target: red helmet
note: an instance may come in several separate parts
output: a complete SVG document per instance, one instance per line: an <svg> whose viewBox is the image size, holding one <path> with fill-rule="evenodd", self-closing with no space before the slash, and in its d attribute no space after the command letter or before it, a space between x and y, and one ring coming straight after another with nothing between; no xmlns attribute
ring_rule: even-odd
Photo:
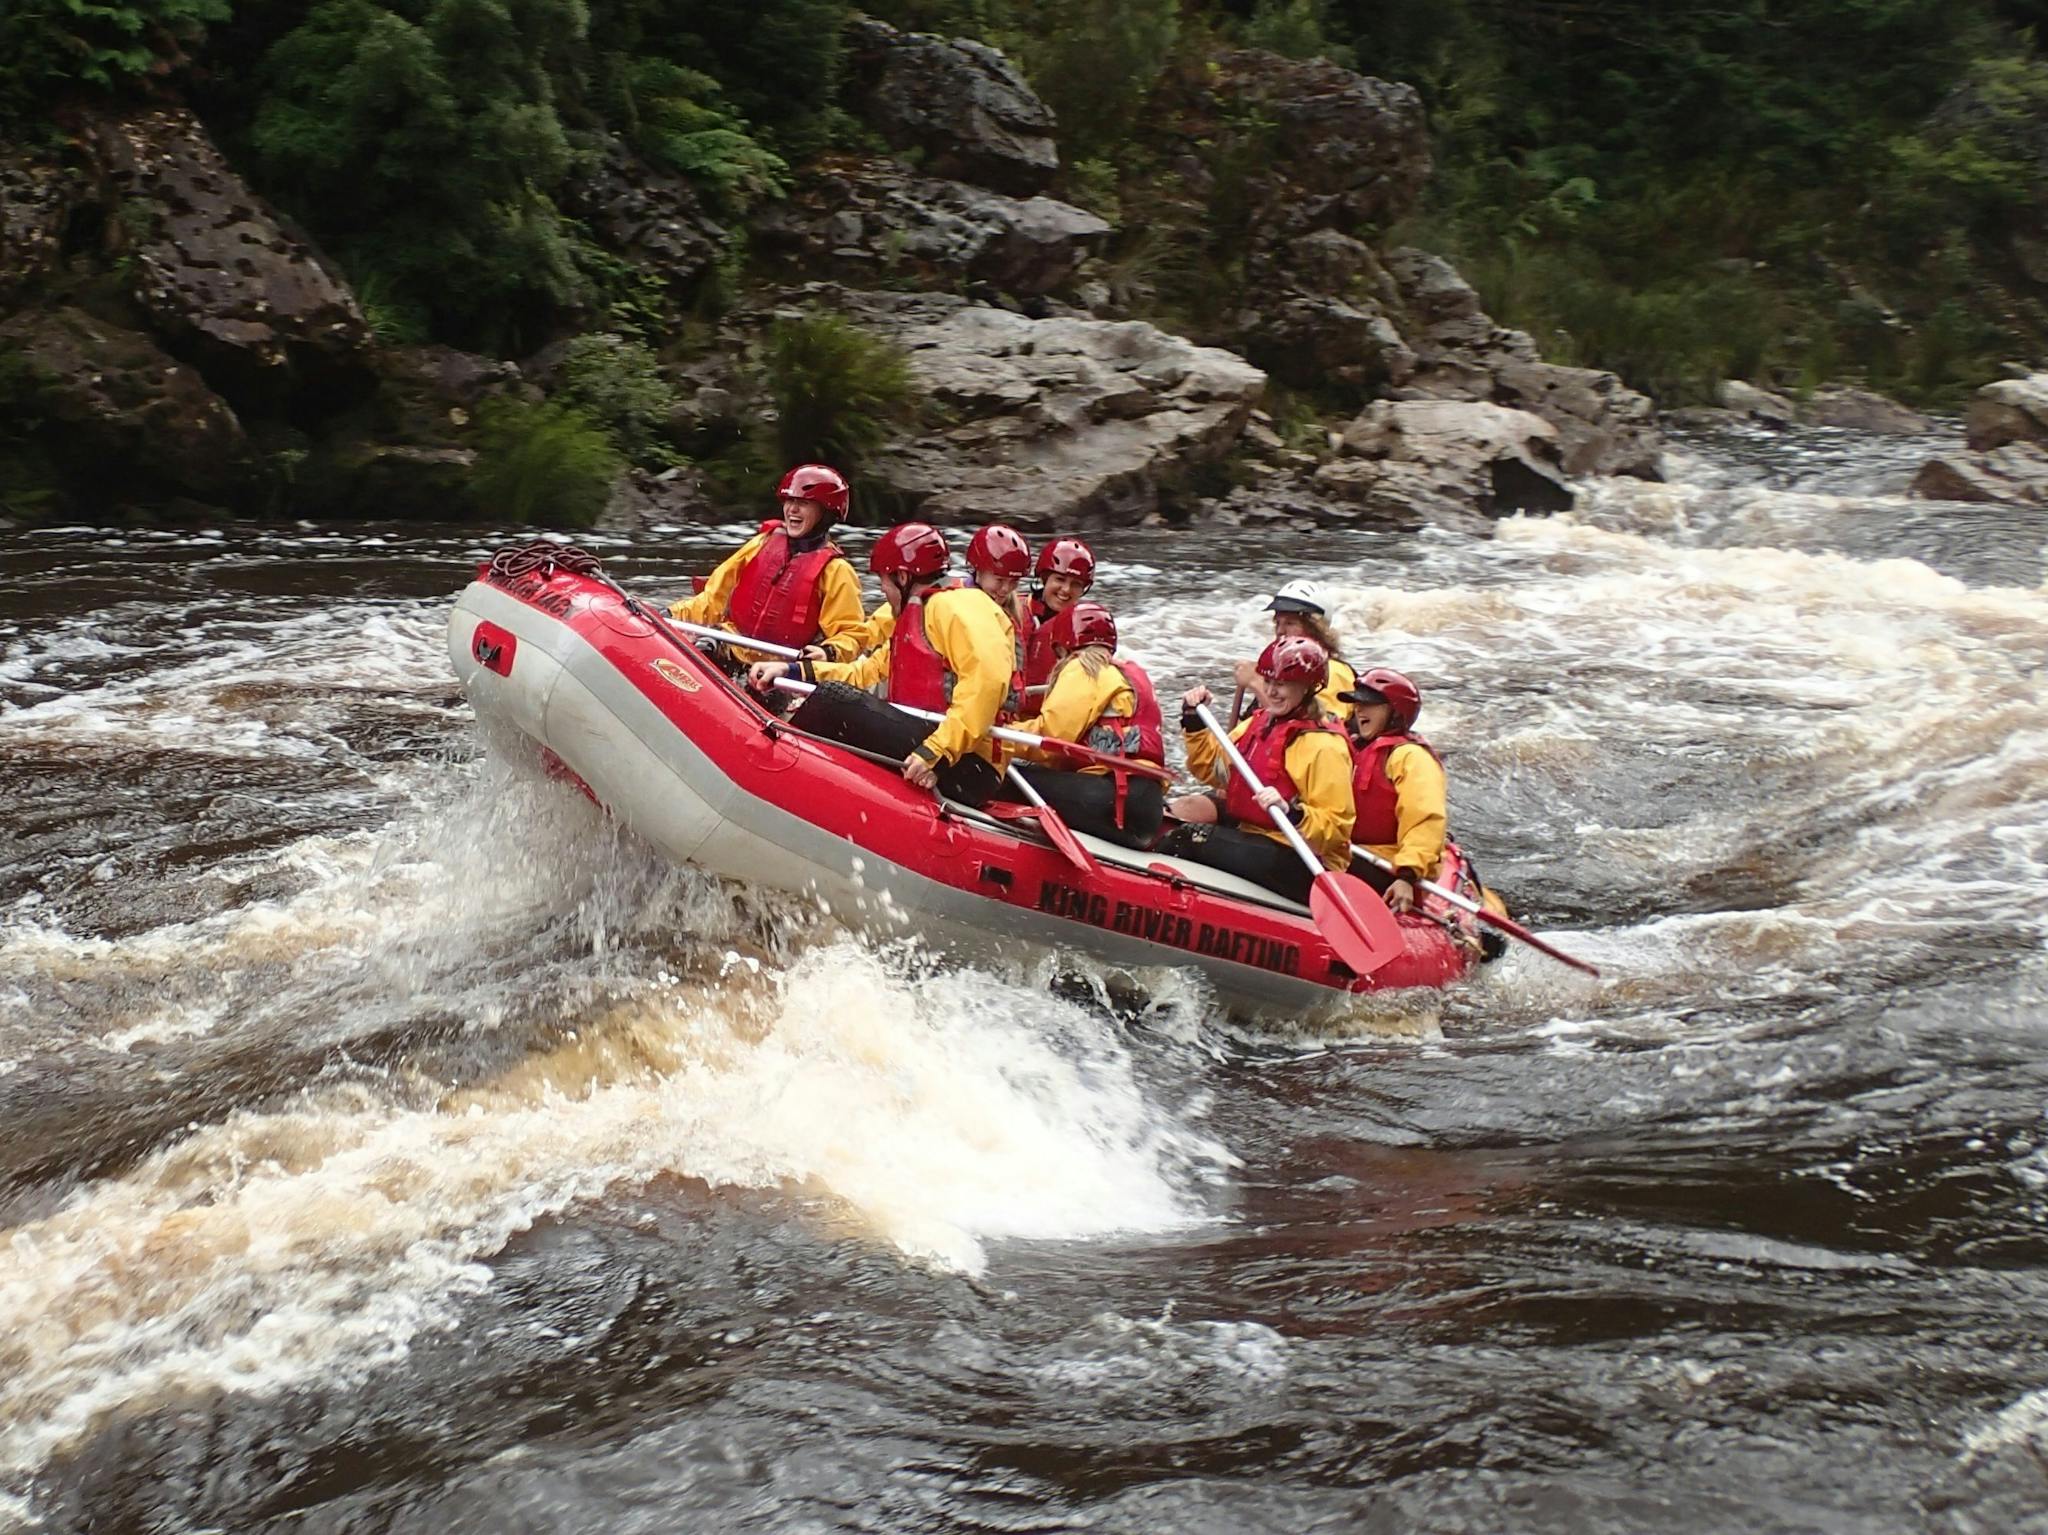
<svg viewBox="0 0 2048 1535"><path fill-rule="evenodd" d="M1052 644L1055 648L1078 649L1099 645L1114 651L1118 644L1118 632L1113 614L1102 604L1084 599L1075 602L1053 618Z"/></svg>
<svg viewBox="0 0 2048 1535"><path fill-rule="evenodd" d="M967 552L967 560L971 569L1001 576L1023 578L1032 567L1029 544L1020 533L1006 525L994 523L981 528L971 539Z"/></svg>
<svg viewBox="0 0 2048 1535"><path fill-rule="evenodd" d="M1256 666L1259 675L1273 681L1309 683L1311 691L1320 690L1328 679L1328 654L1320 643L1304 636L1290 636L1272 641L1259 656Z"/></svg>
<svg viewBox="0 0 2048 1535"><path fill-rule="evenodd" d="M1414 724L1421 707L1421 695L1418 687L1404 674L1389 668L1374 668L1357 676L1355 687L1338 696L1347 701L1366 704L1385 702L1391 706L1389 726L1394 731L1405 731Z"/></svg>
<svg viewBox="0 0 2048 1535"><path fill-rule="evenodd" d="M1070 576L1092 585L1096 562L1093 553L1082 540L1072 537L1062 537L1054 540L1041 552L1036 563L1035 576L1040 579L1055 573Z"/></svg>
<svg viewBox="0 0 2048 1535"><path fill-rule="evenodd" d="M806 463L793 467L782 477L777 489L778 499L800 499L818 503L836 518L846 516L850 502L850 483L836 470L824 464Z"/></svg>
<svg viewBox="0 0 2048 1535"><path fill-rule="evenodd" d="M945 570L950 560L950 553L943 536L930 523L912 522L891 527L875 544L870 556L869 569L873 574L912 580L936 575Z"/></svg>

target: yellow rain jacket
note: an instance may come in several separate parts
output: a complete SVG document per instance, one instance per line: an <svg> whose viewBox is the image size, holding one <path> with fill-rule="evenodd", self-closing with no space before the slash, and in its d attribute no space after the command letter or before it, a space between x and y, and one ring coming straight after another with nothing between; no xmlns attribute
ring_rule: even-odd
<svg viewBox="0 0 2048 1535"><path fill-rule="evenodd" d="M1328 662L1328 675L1325 687L1316 695L1326 712L1341 725L1350 719L1355 706L1349 701L1340 699L1337 695L1356 686L1356 671L1346 662L1332 655Z"/></svg>
<svg viewBox="0 0 2048 1535"><path fill-rule="evenodd" d="M1287 747L1283 763L1296 788L1302 815L1297 827L1306 842L1329 869L1348 869L1355 810L1352 788L1353 763L1347 739L1333 731L1309 731L1297 736ZM1189 770L1217 789L1226 789L1231 771L1230 762L1208 730L1199 727L1184 734ZM1243 822L1241 829L1285 841L1280 832L1264 820ZM1257 714L1233 727L1230 738L1240 743Z"/></svg>
<svg viewBox="0 0 2048 1535"><path fill-rule="evenodd" d="M731 600L741 576L768 537L767 530L753 536L715 569L700 593L670 605L670 616L697 625L734 628L728 617ZM823 571L819 625L829 649L833 638L863 624L863 605L858 576L848 561L841 559L831 561Z"/></svg>
<svg viewBox="0 0 2048 1535"><path fill-rule="evenodd" d="M1017 723L1019 731L1084 744L1087 733L1103 715L1130 716L1136 708L1136 697L1123 673L1113 663L1105 665L1091 678L1079 664L1063 665L1044 697L1040 715ZM1063 770L1072 766L1072 759L1040 749L1019 747L1020 753ZM1090 764L1078 767L1078 771L1104 775L1111 771L1107 766Z"/></svg>
<svg viewBox="0 0 2048 1535"><path fill-rule="evenodd" d="M862 622L825 638L821 644L832 661L849 661L876 647L887 643L894 631L895 614L890 604L883 601Z"/></svg>
<svg viewBox="0 0 2048 1535"><path fill-rule="evenodd" d="M970 752L1001 765L991 731L1009 690L1015 658L1014 626L1008 613L982 590L970 586L931 591L922 604L925 637L951 674L951 692L944 719L917 748L934 763L948 763ZM883 644L850 662L818 662L810 668L818 681L838 681L864 690L888 680L892 648Z"/></svg>
<svg viewBox="0 0 2048 1535"><path fill-rule="evenodd" d="M1395 791L1396 842L1359 844L1396 867L1417 870L1425 880L1438 877L1447 833L1447 784L1444 769L1425 747L1411 743L1395 747L1385 758L1385 772ZM1355 798L1365 793L1364 787L1354 784Z"/></svg>

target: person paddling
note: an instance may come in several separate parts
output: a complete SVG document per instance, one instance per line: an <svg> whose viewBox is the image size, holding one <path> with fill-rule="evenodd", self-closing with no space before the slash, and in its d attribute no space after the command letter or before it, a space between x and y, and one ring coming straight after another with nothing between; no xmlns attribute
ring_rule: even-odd
<svg viewBox="0 0 2048 1535"><path fill-rule="evenodd" d="M1317 642L1328 655L1329 676L1319 694L1326 713L1340 722L1350 717L1351 705L1342 696L1355 682L1355 670L1338 656L1339 644L1318 587L1308 580L1297 579L1286 582L1268 602L1266 610L1273 614L1274 639L1303 636ZM1239 688L1251 689L1257 686L1256 662L1241 661L1235 666L1234 681Z"/></svg>
<svg viewBox="0 0 2048 1535"><path fill-rule="evenodd" d="M1420 689L1402 672L1375 667L1361 675L1343 697L1354 706L1347 730L1354 749L1353 791L1356 810L1353 839L1392 867L1391 873L1365 858L1356 859L1349 870L1381 891L1389 908L1399 913L1414 908L1418 881L1437 878L1447 835L1447 780L1437 753L1413 728L1421 707Z"/></svg>
<svg viewBox="0 0 2048 1535"><path fill-rule="evenodd" d="M785 474L778 486L782 515L763 523L757 533L715 569L700 593L671 605L670 615L685 622L728 629L748 637L792 648L820 645L829 650L835 637L848 634L864 622L859 577L830 537L833 524L848 512L851 489L843 476L826 464L799 464Z"/></svg>
<svg viewBox="0 0 2048 1535"><path fill-rule="evenodd" d="M1182 722L1190 770L1221 792L1183 796L1168 804L1168 813L1185 824L1170 828L1159 851L1232 872L1295 900L1306 900L1313 875L1268 820L1266 806L1280 804L1327 870L1346 870L1354 818L1351 756L1345 738L1316 695L1327 681L1328 653L1313 639L1291 635L1272 642L1256 661L1254 677L1263 705L1230 732L1265 788L1255 793L1230 770L1220 748L1193 710L1213 697L1205 686L1184 694Z"/></svg>
<svg viewBox="0 0 2048 1535"><path fill-rule="evenodd" d="M1100 604L1082 599L1063 609L1048 624L1056 660L1040 714L1018 723L1018 730L1079 744L1109 755L1164 766L1163 720L1149 676L1137 663L1115 654L1119 636L1113 614ZM1032 769L1031 783L1073 828L1134 848L1149 848L1156 841L1163 822L1163 790L1159 780L1094 763L1074 770L1071 758L1032 749L1027 754L1043 765Z"/></svg>
<svg viewBox="0 0 2048 1535"><path fill-rule="evenodd" d="M1027 690L1046 686L1058 660L1048 625L1080 599L1091 589L1097 562L1088 544L1075 537L1058 537L1047 545L1036 561L1037 590L1016 603L1019 637L1024 649L1023 681Z"/></svg>
<svg viewBox="0 0 2048 1535"><path fill-rule="evenodd" d="M875 544L869 563L896 618L888 643L853 661L760 662L750 668L750 681L762 691L792 671L821 685L791 717L796 728L901 760L903 778L921 788L937 787L949 797L975 806L987 803L1001 787L990 730L1011 684L1015 659L1014 629L1007 612L981 587L944 584L951 557L943 535L928 523L914 522L894 526ZM893 702L944 714L937 727L888 707ZM886 682L886 703L863 690Z"/></svg>

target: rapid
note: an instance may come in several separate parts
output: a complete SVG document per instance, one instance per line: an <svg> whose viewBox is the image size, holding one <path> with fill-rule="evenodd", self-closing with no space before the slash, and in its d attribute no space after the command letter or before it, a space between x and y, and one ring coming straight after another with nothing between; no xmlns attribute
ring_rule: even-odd
<svg viewBox="0 0 2048 1535"><path fill-rule="evenodd" d="M1449 995L1384 997L1334 1029L1245 1026L1179 972L1135 996L1076 961L1029 952L980 968L842 931L806 902L670 867L563 786L478 740L445 659L446 604L500 537L476 528L51 529L0 538L0 1530L632 1531L2003 1530L2048 1525L2048 511L1910 502L1899 493L1932 440L1730 430L1674 444L1668 484L1597 482L1572 515L1502 522L1495 537L1210 530L1103 537L1104 596L1163 689L1222 680L1264 633L1257 594L1317 559L1351 658L1408 670L1450 771L1454 829L1523 920L1603 967L1596 981L1519 950ZM738 529L583 538L640 594L678 594Z"/></svg>

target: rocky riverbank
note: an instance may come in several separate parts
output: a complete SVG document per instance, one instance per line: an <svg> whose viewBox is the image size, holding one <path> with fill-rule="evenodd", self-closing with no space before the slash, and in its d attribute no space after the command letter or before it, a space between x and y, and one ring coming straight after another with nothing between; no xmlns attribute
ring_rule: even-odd
<svg viewBox="0 0 2048 1535"><path fill-rule="evenodd" d="M919 403L859 465L870 510L967 522L998 515L1038 529L1207 519L1403 525L1567 508L1585 475L1658 476L1655 408L1611 374L1547 363L1529 336L1497 325L1448 262L1390 239L1432 170L1420 101L1410 86L1253 50L1229 52L1198 77L1163 84L1159 151L1171 169L1105 215L1051 195L1061 171L1057 124L1019 72L992 48L855 19L844 99L877 147L819 154L739 229L714 220L693 187L608 141L576 183L579 216L647 299L644 331L666 400L649 451L619 483L609 514L684 519L731 515L733 477L694 472L774 412L762 349L777 317L836 314L900 352ZM611 333L615 315L571 315L538 351L507 358L395 341L338 267L249 184L189 107L76 110L61 147L10 150L0 171L0 388L11 424L1 505L7 515L500 517L480 470L480 410L495 399L538 406L559 389L561 344L576 332ZM1194 239L1229 243L1199 254L1224 276L1195 313L1160 278L1159 239ZM723 282L720 313L704 320L706 285Z"/></svg>

